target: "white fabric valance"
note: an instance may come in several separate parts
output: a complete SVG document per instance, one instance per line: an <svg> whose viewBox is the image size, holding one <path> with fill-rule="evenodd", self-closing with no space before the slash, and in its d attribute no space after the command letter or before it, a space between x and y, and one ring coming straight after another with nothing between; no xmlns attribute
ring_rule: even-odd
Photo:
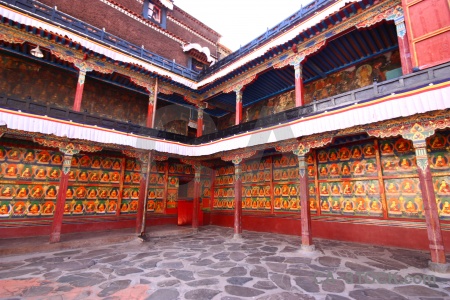
<svg viewBox="0 0 450 300"><path fill-rule="evenodd" d="M196 146L138 136L101 128L17 112L0 109L0 124L5 124L9 128L31 132L35 132L102 143L129 146L140 149L155 150L166 153L187 156L200 156L279 141L304 136L361 125L437 110L442 110L450 108L450 81L439 85L427 87L417 91L387 97L367 103L358 104L318 115L297 120L289 123L235 136L205 144Z"/></svg>

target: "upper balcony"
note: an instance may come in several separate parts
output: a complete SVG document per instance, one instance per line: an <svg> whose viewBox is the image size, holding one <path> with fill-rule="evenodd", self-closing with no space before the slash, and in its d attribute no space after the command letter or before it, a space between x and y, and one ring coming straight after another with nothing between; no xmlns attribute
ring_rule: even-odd
<svg viewBox="0 0 450 300"><path fill-rule="evenodd" d="M438 84L442 82L450 81L450 62L428 69L379 83L375 82L368 86L331 97L316 100L304 106L291 109L249 122L242 123L235 126L196 138L189 137L137 125L130 122L122 122L82 112L76 112L71 110L35 102L30 99L22 100L4 96L0 96L0 107L6 109L67 121L110 129L126 133L132 133L138 135L176 142L189 145L199 145L245 133L250 133L257 130L283 124L303 118L347 107L355 104L368 103L389 95L402 93L415 90L425 86Z"/></svg>

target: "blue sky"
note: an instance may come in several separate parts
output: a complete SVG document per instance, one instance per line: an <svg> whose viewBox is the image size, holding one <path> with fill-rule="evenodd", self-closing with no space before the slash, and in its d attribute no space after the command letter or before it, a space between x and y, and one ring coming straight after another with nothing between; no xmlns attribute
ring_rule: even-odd
<svg viewBox="0 0 450 300"><path fill-rule="evenodd" d="M299 10L301 6L311 2L311 0L279 0L275 1L255 0L174 0L174 4L181 8L213 29L222 35L221 43L234 51L238 49L240 45L244 45L249 42L280 22Z"/></svg>

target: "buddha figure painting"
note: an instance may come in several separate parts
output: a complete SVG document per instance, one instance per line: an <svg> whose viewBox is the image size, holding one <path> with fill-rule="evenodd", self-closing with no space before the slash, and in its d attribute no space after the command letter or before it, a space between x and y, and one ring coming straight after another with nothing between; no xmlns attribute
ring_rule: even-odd
<svg viewBox="0 0 450 300"><path fill-rule="evenodd" d="M342 167L341 173L343 176L347 176L351 175L350 167L349 167L347 163L344 163Z"/></svg>
<svg viewBox="0 0 450 300"><path fill-rule="evenodd" d="M438 181L437 186L438 186L437 190L438 194L450 194L450 186L445 179L440 180L442 181Z"/></svg>
<svg viewBox="0 0 450 300"><path fill-rule="evenodd" d="M330 205L328 201L329 200L323 200L321 204L321 211L329 212L330 210Z"/></svg>
<svg viewBox="0 0 450 300"><path fill-rule="evenodd" d="M47 190L45 196L46 199L55 199L57 195L57 192L55 186L49 186Z"/></svg>
<svg viewBox="0 0 450 300"><path fill-rule="evenodd" d="M30 196L33 199L39 199L43 197L44 195L44 191L43 187L39 185L40 186L36 186L31 189Z"/></svg>
<svg viewBox="0 0 450 300"><path fill-rule="evenodd" d="M79 198L83 198L85 197L87 192L86 193L86 188L84 187L78 187L75 192L75 197L81 199Z"/></svg>
<svg viewBox="0 0 450 300"><path fill-rule="evenodd" d="M48 201L44 203L42 209L42 214L45 215L52 215L54 211L55 207L54 203L50 201Z"/></svg>
<svg viewBox="0 0 450 300"><path fill-rule="evenodd" d="M389 208L388 208L390 213L398 214L399 212L401 215L400 204L399 199L395 198L391 198L389 202Z"/></svg>
<svg viewBox="0 0 450 300"><path fill-rule="evenodd" d="M20 177L24 179L28 179L31 178L32 174L32 170L31 166L26 166L22 169Z"/></svg>
<svg viewBox="0 0 450 300"><path fill-rule="evenodd" d="M393 147L391 143L387 142L380 144L381 153L384 154L392 154L393 152Z"/></svg>
<svg viewBox="0 0 450 300"><path fill-rule="evenodd" d="M386 192L389 194L394 194L398 193L399 190L398 189L397 184L393 182L390 182L386 184Z"/></svg>
<svg viewBox="0 0 450 300"><path fill-rule="evenodd" d="M58 154L54 154L51 160L51 163L56 165L60 165L62 162L62 157L61 155L57 153Z"/></svg>
<svg viewBox="0 0 450 300"><path fill-rule="evenodd" d="M80 203L76 203L73 208L73 213L76 214L83 214L84 210L84 206Z"/></svg>
<svg viewBox="0 0 450 300"><path fill-rule="evenodd" d="M329 160L331 161L335 161L339 159L338 153L337 153L336 149L332 149L331 151L330 149L329 156Z"/></svg>
<svg viewBox="0 0 450 300"><path fill-rule="evenodd" d="M38 215L40 213L40 209L41 209L39 204L35 203L33 203L29 205L28 210L28 214L31 215Z"/></svg>
<svg viewBox="0 0 450 300"><path fill-rule="evenodd" d="M377 169L375 163L371 161L367 161L366 166L366 170L368 173L372 173L377 172Z"/></svg>
<svg viewBox="0 0 450 300"><path fill-rule="evenodd" d="M81 157L79 161L80 166L85 167L89 167L91 163L91 159L87 156L85 155Z"/></svg>
<svg viewBox="0 0 450 300"><path fill-rule="evenodd" d="M350 159L350 151L347 147L344 147L340 148L339 152L340 160L346 160Z"/></svg>
<svg viewBox="0 0 450 300"><path fill-rule="evenodd" d="M442 204L441 211L441 215L450 215L450 203L447 201L446 201Z"/></svg>
<svg viewBox="0 0 450 300"><path fill-rule="evenodd" d="M365 194L365 188L363 183L361 182L357 182L354 187L354 193L357 195L361 195Z"/></svg>
<svg viewBox="0 0 450 300"><path fill-rule="evenodd" d="M327 152L325 151L320 151L318 155L318 161L321 162L327 162L328 156L327 157Z"/></svg>
<svg viewBox="0 0 450 300"><path fill-rule="evenodd" d="M14 164L10 164L5 168L4 177L7 178L16 178L18 174L18 170L16 165Z"/></svg>
<svg viewBox="0 0 450 300"><path fill-rule="evenodd" d="M41 151L37 156L37 162L41 164L48 164L50 161L51 157L49 153L50 152L45 151Z"/></svg>
<svg viewBox="0 0 450 300"><path fill-rule="evenodd" d="M362 154L361 150L359 146L355 146L352 150L352 158L357 159L361 158Z"/></svg>
<svg viewBox="0 0 450 300"><path fill-rule="evenodd" d="M360 175L364 174L364 168L361 162L354 162L353 167L353 173L356 175Z"/></svg>
<svg viewBox="0 0 450 300"><path fill-rule="evenodd" d="M9 216L10 212L10 210L11 210L9 205L4 203L1 203L0 206L0 217L5 217Z"/></svg>
<svg viewBox="0 0 450 300"><path fill-rule="evenodd" d="M375 156L375 150L373 145L369 144L365 146L364 145L363 152L365 157L371 157Z"/></svg>
<svg viewBox="0 0 450 300"><path fill-rule="evenodd" d="M407 152L411 149L410 144L407 140L403 139L398 139L395 144L395 148L397 151L398 152Z"/></svg>
<svg viewBox="0 0 450 300"><path fill-rule="evenodd" d="M410 213L417 213L417 205L413 200L410 200L406 201L404 206L405 212Z"/></svg>
<svg viewBox="0 0 450 300"><path fill-rule="evenodd" d="M447 168L448 166L448 160L446 156L441 154L434 156L432 160L433 160L433 166L436 168Z"/></svg>
<svg viewBox="0 0 450 300"><path fill-rule="evenodd" d="M334 199L332 203L331 207L333 211L340 211L341 208L340 201L336 199Z"/></svg>
<svg viewBox="0 0 450 300"><path fill-rule="evenodd" d="M5 186L1 188L0 189L0 198L7 199L12 199L15 193L15 189L13 187L9 186Z"/></svg>
<svg viewBox="0 0 450 300"><path fill-rule="evenodd" d="M13 214L16 215L21 215L25 214L26 210L26 204L24 202L20 201L15 203L12 209ZM37 211L38 212L39 210L39 206Z"/></svg>
<svg viewBox="0 0 450 300"><path fill-rule="evenodd" d="M4 148L2 147L0 147L0 161L4 161L6 157L6 152Z"/></svg>
<svg viewBox="0 0 450 300"><path fill-rule="evenodd" d="M405 180L404 180L401 187L402 187L402 193L407 194L414 194L416 193L415 186L414 182L411 180L407 179Z"/></svg>
<svg viewBox="0 0 450 300"><path fill-rule="evenodd" d="M376 212L382 211L381 210L381 205L380 201L376 200L372 200L371 204L370 205L370 210Z"/></svg>
<svg viewBox="0 0 450 300"><path fill-rule="evenodd" d="M344 206L344 211L349 212L353 212L354 210L354 205L352 201L348 200L346 200Z"/></svg>
<svg viewBox="0 0 450 300"><path fill-rule="evenodd" d="M39 168L35 171L35 175L34 178L38 180L45 180L47 177L47 172L45 168Z"/></svg>
<svg viewBox="0 0 450 300"><path fill-rule="evenodd" d="M435 135L437 136L432 137L429 143L432 149L437 149L445 147L445 138L439 135Z"/></svg>
<svg viewBox="0 0 450 300"><path fill-rule="evenodd" d="M328 170L326 166L327 165L321 165L320 167L319 174L322 176L327 176L328 174Z"/></svg>
<svg viewBox="0 0 450 300"><path fill-rule="evenodd" d="M20 187L17 191L16 197L14 198L19 199L26 199L28 196L28 189L26 187L22 186L23 187Z"/></svg>
<svg viewBox="0 0 450 300"><path fill-rule="evenodd" d="M328 184L324 183L320 185L320 195L327 195L329 194L327 185Z"/></svg>
<svg viewBox="0 0 450 300"><path fill-rule="evenodd" d="M401 158L399 164L400 169L407 170L409 170L411 167L412 166L411 161L407 158Z"/></svg>
<svg viewBox="0 0 450 300"><path fill-rule="evenodd" d="M33 150L29 150L25 153L24 158L24 162L34 162L35 158L35 154Z"/></svg>
<svg viewBox="0 0 450 300"><path fill-rule="evenodd" d="M366 211L366 203L364 199L365 198L358 198L356 202L357 202L356 209L356 210L360 212L365 211Z"/></svg>
<svg viewBox="0 0 450 300"><path fill-rule="evenodd" d="M340 173L340 169L338 164L335 163L330 166L330 175L334 176L338 176Z"/></svg>
<svg viewBox="0 0 450 300"><path fill-rule="evenodd" d="M7 157L9 161L19 161L21 158L21 150L19 149L13 148L7 152Z"/></svg>

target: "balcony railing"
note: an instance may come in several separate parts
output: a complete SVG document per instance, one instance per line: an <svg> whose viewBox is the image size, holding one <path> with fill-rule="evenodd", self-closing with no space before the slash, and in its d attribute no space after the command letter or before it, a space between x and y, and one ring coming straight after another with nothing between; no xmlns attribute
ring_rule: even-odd
<svg viewBox="0 0 450 300"><path fill-rule="evenodd" d="M319 100L304 106L298 107L252 121L243 123L232 127L196 138L153 129L130 123L102 117L83 112L79 112L33 101L29 99L17 99L0 95L0 107L11 110L19 111L42 116L105 128L127 133L179 142L184 144L197 145L229 137L238 134L285 123L324 112L333 110L359 103L368 102L394 93L398 93L416 89L431 84L435 84L450 80L450 62L432 68L378 83L331 97Z"/></svg>
<svg viewBox="0 0 450 300"><path fill-rule="evenodd" d="M111 34L105 31L57 10L57 9L46 5L34 0L0 0L0 3L4 3L10 6L13 6L23 11L52 22L52 23L83 35L92 38L105 44L116 48L126 52L134 56L170 71L195 81L200 73L190 69L162 56L142 48L142 47L131 43L121 38Z"/></svg>

